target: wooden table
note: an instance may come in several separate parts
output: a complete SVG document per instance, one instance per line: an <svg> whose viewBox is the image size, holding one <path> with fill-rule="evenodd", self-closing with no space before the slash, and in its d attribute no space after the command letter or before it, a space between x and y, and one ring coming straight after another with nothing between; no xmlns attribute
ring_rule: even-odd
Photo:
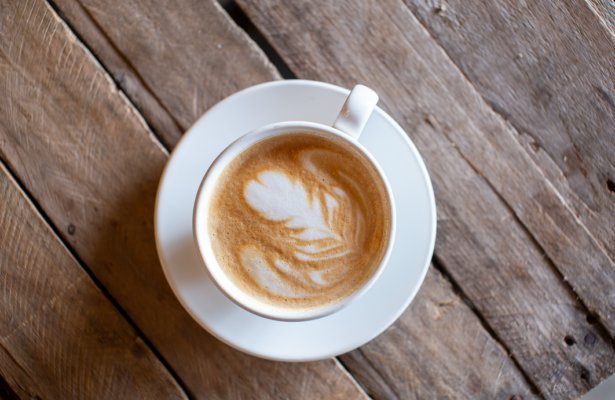
<svg viewBox="0 0 615 400"><path fill-rule="evenodd" d="M0 376L0 396L30 399L105 398L308 399L479 398L491 399L576 398L615 372L615 62L614 5L608 0L569 0L565 1L397 0L328 2L257 0L218 3L212 0L22 0L0 0ZM185 130L209 107L238 90L260 82L294 77L326 81L349 87L361 81L381 94L380 105L402 125L422 153L433 180L438 207L438 236L434 260L420 293L402 317L381 336L353 352L321 362L290 364L263 361L233 350L203 331L180 306L163 277L153 241L153 207L158 180L169 154Z"/></svg>

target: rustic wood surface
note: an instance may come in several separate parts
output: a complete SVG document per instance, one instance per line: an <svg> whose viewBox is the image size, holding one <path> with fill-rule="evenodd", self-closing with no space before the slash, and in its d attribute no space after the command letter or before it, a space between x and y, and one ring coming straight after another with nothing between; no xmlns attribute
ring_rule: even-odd
<svg viewBox="0 0 615 400"><path fill-rule="evenodd" d="M137 106L147 120L167 145L174 145L179 139L181 134L207 109L224 98L240 89L259 83L279 78L279 74L261 51L240 28L236 26L215 0L183 0L175 2L173 8L163 1L82 0L55 0L55 4L113 76L123 90Z"/></svg>
<svg viewBox="0 0 615 400"><path fill-rule="evenodd" d="M6 94L1 101L0 123L2 135L0 154L52 221L57 229L134 321L177 374L189 394L201 398L244 399L268 393L277 398L296 398L302 396L345 399L365 397L335 360L304 364L284 364L265 361L235 351L207 334L181 307L168 287L157 259L153 234L153 209L156 188L167 154L156 141L136 111L119 92L109 77L80 44L44 1L32 2L5 4L0 14L2 37L12 37L11 41L3 40L0 52L3 62L0 78Z"/></svg>
<svg viewBox="0 0 615 400"><path fill-rule="evenodd" d="M239 3L263 33L276 32L267 38L299 77L330 81L349 86L354 82L365 82L382 94L381 103L407 130L424 156L433 179L439 207L439 234L436 250L445 267L481 313L544 396L581 395L615 370L615 355L611 338L600 324L592 325L587 322L587 312L549 260L524 221L538 225L551 224L548 212L559 212L561 198L524 149L515 139L516 133L499 115L495 114L408 9L397 1L339 3L316 7L311 3L243 0ZM597 282L606 285L602 295L613 292L613 264L605 255L582 254L593 249L576 249L581 259L606 263ZM602 315L607 325L612 327L612 299L608 299ZM559 243L569 243L568 231L552 231ZM597 339L586 347L581 339L587 335ZM336 24L328 23L331 15L338 15ZM567 345L566 336L577 342L576 346ZM330 37L344 37L343 46ZM307 36L303 33L309 29L320 34ZM563 221L574 224L572 215Z"/></svg>
<svg viewBox="0 0 615 400"><path fill-rule="evenodd" d="M426 27L492 108L511 124L519 141L564 199L558 201L546 187L537 187L522 199L515 193L504 195L515 212L590 309L601 317L611 334L615 336L615 297L603 293L615 293L613 260L615 256L615 188L609 188L609 182L615 181L615 139L615 103L611 97L615 80L615 36L611 36L583 1L561 2L543 2L525 7L516 2L495 3L478 1L448 2L445 12L434 14L432 8L420 0L407 1ZM492 179L494 186L501 183L503 192L507 189L519 191L520 187L501 179ZM492 167L476 164L476 168L487 177ZM548 217L538 218L537 213Z"/></svg>
<svg viewBox="0 0 615 400"><path fill-rule="evenodd" d="M595 13L600 16L604 25L610 30L613 35L615 35L615 3L611 0L588 0L589 5L590 5Z"/></svg>
<svg viewBox="0 0 615 400"><path fill-rule="evenodd" d="M67 329L66 343L31 342L40 333L35 316L21 330L33 329L17 341L3 341L0 372L18 397L71 397L70 379L54 382L45 367L49 353L59 365L82 365L101 358L100 370L111 375L119 370L102 367L123 361L129 372L106 380L102 391L77 372L78 385L94 397L131 397L128 391L144 384L143 397L176 397L231 398L576 398L615 371L615 265L614 229L615 197L614 36L608 22L609 6L599 1L556 3L542 1L526 6L504 2L367 1L315 4L305 1L239 0L242 12L231 4L231 16L215 1L184 0L170 8L164 1L70 0L0 2L0 157L20 183L4 178L19 201L0 202L15 221L33 220L38 228L4 238L12 254L0 246L0 259L20 259L26 240L41 236L54 245L66 270L57 282L83 275L78 288L53 303L70 301L89 311L105 308L107 314L90 323L106 325L89 333L96 342L77 355L66 355L66 346L81 329L78 317L87 320L87 311L75 316L64 310L40 318L44 330ZM360 81L379 91L382 106L402 124L425 158L435 186L439 224L435 263L412 306L387 332L361 348L336 359L306 364L284 364L258 360L228 348L203 331L181 308L165 282L154 249L152 215L157 182L170 148L202 112L234 91L281 75L245 31L264 36L277 52L268 56L297 77L329 81L348 87ZM96 288L63 246L69 247L138 331L134 332ZM45 302L35 296L25 302L11 291L5 297L36 316ZM18 275L25 292L40 287L41 275ZM13 353L28 359L27 369L6 370L15 360ZM132 380L130 372L140 362L152 373ZM43 222L24 196L36 202L56 233ZM111 345L95 335L113 336ZM0 329L10 329L10 319Z"/></svg>
<svg viewBox="0 0 615 400"><path fill-rule="evenodd" d="M457 340L461 343L464 343L463 350L470 352L474 351L479 353L483 350L478 346L491 345L490 343L485 344L476 342L477 332L483 328L477 327L476 330L460 333ZM451 372L451 378L447 384L449 388L455 388L457 385L457 391L462 392L465 390L471 391L472 383L466 380L466 372L461 369L453 369ZM436 335L440 341L447 341L449 336L446 329L442 329L432 333L415 330L415 343L420 343L422 347L426 347L431 346L432 336ZM172 49L174 52L174 58L178 59L189 58L190 54L200 54L194 46L183 46ZM485 363L476 369L475 374L480 377L479 381L484 382L488 382L492 369L490 363ZM424 380L427 378L431 381L437 381L440 368L434 368L425 372L421 371L424 377L415 377L414 380ZM496 357L493 357L494 363L497 362L506 376L506 371L511 370L510 374L514 375L516 367L510 362L505 363ZM133 49L137 49L140 44L146 49L140 50L133 50L139 53L147 52L147 47L152 45L147 40L141 39L132 43ZM167 74L166 67L164 64L157 64L158 71L152 70L151 73L158 76L163 76ZM130 35L130 31L124 30L123 26L111 25L118 31L117 36L126 36ZM448 316L442 320L442 324L452 327L459 322ZM173 93L165 94L165 88L161 88L160 97L169 97L177 94ZM85 6L92 9L92 14L96 13L95 9L99 9L102 7L90 4ZM477 320L470 317L467 321L468 324L477 324ZM527 389L522 386L517 386L518 392L527 392ZM195 63L201 65L207 63L207 58L202 59ZM188 95L183 101L186 102L186 107L189 107L190 99ZM60 8L66 16L70 13L64 10L64 6L61 2ZM253 68L257 71L260 71L261 66L257 63ZM448 358L444 358L440 361L443 363L442 368L446 368L445 364ZM258 74L254 79L254 84L259 82L260 76ZM97 55L105 64L106 62L105 55L101 56ZM246 46L244 50L247 52L252 51L252 47ZM132 14L135 21L142 19L136 15ZM198 16L198 11L186 14ZM260 63L260 58L255 56L251 59L256 60ZM194 24L188 24L188 26L195 26L199 23L196 20ZM272 74L270 78L275 79L278 74ZM369 368L369 364L363 363L365 369ZM78 23L71 20L70 23L76 26ZM113 24L113 21L110 17L108 23ZM220 96L228 94L225 90ZM159 29L166 29L163 24ZM406 369L407 374L413 371ZM510 392L515 393L514 387ZM185 4L186 7L190 7L190 4ZM203 53L203 57L207 57L205 53ZM195 75L201 72L195 71ZM483 336L489 336L485 332ZM99 28L104 26L100 23ZM193 77L187 78L197 80ZM359 372L356 368L354 372ZM489 342L494 341L491 338ZM408 378L412 378L409 374Z"/></svg>
<svg viewBox="0 0 615 400"><path fill-rule="evenodd" d="M79 398L155 398L176 399L187 398L170 374L115 308L95 286L89 277L42 219L20 190L5 168L0 164L0 276L0 372L20 397L54 399Z"/></svg>
<svg viewBox="0 0 615 400"><path fill-rule="evenodd" d="M422 399L436 397L469 399L474 398L507 399L516 395L525 399L534 398L531 388L505 351L490 335L458 294L454 293L450 283L432 266L418 295L407 312L384 334L357 350L341 356L340 359L373 398L386 399Z"/></svg>

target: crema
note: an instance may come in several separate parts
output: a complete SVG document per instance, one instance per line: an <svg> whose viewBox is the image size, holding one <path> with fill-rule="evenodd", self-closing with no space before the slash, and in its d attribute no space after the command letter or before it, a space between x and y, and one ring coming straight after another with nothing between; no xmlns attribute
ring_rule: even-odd
<svg viewBox="0 0 615 400"><path fill-rule="evenodd" d="M241 289L260 301L277 306L304 309L322 306L340 300L356 291L370 278L382 259L388 245L391 220L391 207L385 186L376 169L364 155L339 139L324 137L316 133L296 132L266 139L253 145L239 155L226 166L216 184L207 214L208 233L216 259L230 279Z"/></svg>

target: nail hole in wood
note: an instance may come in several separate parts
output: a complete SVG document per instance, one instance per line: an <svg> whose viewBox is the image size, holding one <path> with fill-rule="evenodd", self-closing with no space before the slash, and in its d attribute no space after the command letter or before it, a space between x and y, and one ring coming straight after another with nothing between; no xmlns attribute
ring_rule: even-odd
<svg viewBox="0 0 615 400"><path fill-rule="evenodd" d="M533 141L530 143L530 147L534 152L538 152L540 150L540 146L537 142Z"/></svg>
<svg viewBox="0 0 615 400"><path fill-rule="evenodd" d="M439 14L444 12L445 10L446 12L446 5L442 4L440 5L435 6L433 10L435 14Z"/></svg>
<svg viewBox="0 0 615 400"><path fill-rule="evenodd" d="M615 182L613 180L609 179L607 179L607 187L610 192L615 194Z"/></svg>
<svg viewBox="0 0 615 400"><path fill-rule="evenodd" d="M580 374L580 378L585 381L588 382L590 377L589 372L587 369L583 368L583 369Z"/></svg>
<svg viewBox="0 0 615 400"><path fill-rule="evenodd" d="M68 230L68 234L70 235L74 235L75 234L76 228L73 224L69 224L67 230Z"/></svg>
<svg viewBox="0 0 615 400"><path fill-rule="evenodd" d="M571 346L575 344L576 342L576 341L573 336L567 335L564 338L564 343L565 341L566 345Z"/></svg>

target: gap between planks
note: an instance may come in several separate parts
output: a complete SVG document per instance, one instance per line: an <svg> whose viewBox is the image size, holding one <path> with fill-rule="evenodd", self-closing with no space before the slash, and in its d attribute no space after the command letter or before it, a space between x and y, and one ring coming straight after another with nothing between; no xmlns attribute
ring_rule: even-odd
<svg viewBox="0 0 615 400"><path fill-rule="evenodd" d="M31 204L35 211L41 219L53 233L64 248L81 268L84 270L95 286L102 294L115 308L118 312L127 322L137 335L152 352L165 368L187 396L190 399L194 398L180 378L140 329L116 300L111 295L106 288L98 279L64 238L61 233L23 183L4 159L0 158L0 166L4 167L22 194ZM0 395L2 388L2 377L0 377Z"/></svg>
<svg viewBox="0 0 615 400"><path fill-rule="evenodd" d="M589 316L596 317L598 330L603 337L615 347L615 338L610 334L599 316L591 311L569 282L565 279L563 274L552 260L534 235L522 221L509 203L489 181L485 179L472 163L461 151L457 150L459 154L476 174L485 182L513 216L519 225L542 253L547 263L550 267L563 283L564 286L581 307L582 310ZM463 78L483 100L484 104L496 115L509 125L511 130L518 135L519 129L507 117L497 110L491 104L478 89L465 73L450 56L446 49L436 40L428 26L423 23L406 4L402 2L403 4L414 17L425 31L434 41ZM573 211L557 189L554 186L553 189L562 203L599 249L603 250L603 254L610 260L610 258L600 242L593 235L582 221L578 219ZM546 182L551 183L543 174ZM541 168L537 165L537 169L542 172ZM480 316L478 310L474 311Z"/></svg>
<svg viewBox="0 0 615 400"><path fill-rule="evenodd" d="M599 315L591 311L582 299L576 292L572 286L564 277L563 273L559 270L554 262L541 245L536 238L515 212L513 208L497 190L490 181L483 177L483 176L468 157L467 157L457 148L451 143L451 148L456 148L458 154L468 165L474 172L491 190L498 198L507 209L514 219L523 230L527 236L531 239L532 243L539 249L547 264L557 277L564 283L564 287L580 306L580 308L586 315L588 319L590 315L597 323L597 328L603 338L612 344L615 349L615 337L612 337L601 320ZM454 281L451 275L447 271L446 275L450 277L450 282ZM441 261L440 264L445 271L444 262ZM578 223L585 227L579 220ZM477 309L476 313L480 315ZM556 189L554 188L555 192L558 193ZM565 200L561 199L562 203ZM472 306L473 310L476 307ZM498 112L496 114L501 116Z"/></svg>
<svg viewBox="0 0 615 400"><path fill-rule="evenodd" d="M417 22L429 36L437 45L469 86L478 94L488 108L496 115L502 119L518 137L523 130L506 115L503 109L489 101L460 66L456 63L447 50L433 34L433 30L411 9L408 3L401 1L401 4L413 15ZM532 160L540 172L545 181L551 187L558 198L574 220L585 232L597 248L599 248L607 259L612 263L614 262L605 248L601 241L596 238L592 232L578 216L571 205L566 200L552 182L545 174L541 166ZM609 33L615 34L608 25L597 10L595 5L589 0L583 0L588 7ZM563 273L558 270L555 263L549 258L548 261L557 272L564 282L569 286L576 297L580 298L574 289L564 277ZM509 209L513 215L517 216L514 209L496 189L490 183L489 185L492 189ZM479 176L483 176L465 155L459 152L459 153ZM525 225L517 218L523 227L536 244L539 243L537 239ZM615 184L609 179L607 179L606 186L609 191L615 193ZM611 100L607 94L602 93L600 94L608 98L605 100L613 105ZM436 8L440 12L444 10L443 5ZM538 246L542 251L546 254L542 246ZM533 133L531 136L536 137ZM523 143L516 141L523 145Z"/></svg>
<svg viewBox="0 0 615 400"><path fill-rule="evenodd" d="M263 51L285 79L297 79L297 76L264 36L260 32L234 0L217 0L228 14L240 28L244 30L248 35ZM543 397L544 396L536 385L529 377L524 369L522 369L518 361L511 353L509 349L488 323L480 312L469 298L465 294L457 282L455 281L436 254L435 253L432 262L436 268L451 285L456 295L458 295L476 316L481 325L496 343L500 345L511 359L516 368L518 369L528 385L533 392ZM353 382L368 398L372 398L345 366L340 357L334 357L336 363L350 378ZM504 203L509 210L513 210L509 206L494 188L489 185ZM462 156L470 165L470 167L476 171L466 158ZM603 328L600 333L607 332ZM535 243L535 238L530 235ZM512 214L518 219L515 213ZM527 231L524 225L521 226ZM360 348L353 350L360 351ZM561 273L557 272L561 278Z"/></svg>
<svg viewBox="0 0 615 400"><path fill-rule="evenodd" d="M399 399L400 397L397 390L396 391L395 385L391 384L389 377L383 374L374 364L370 358L366 357L362 349L358 348L353 351L361 354L362 360L367 366L382 382L388 392L385 397L387 398L389 397ZM339 361L346 369L346 364L340 359ZM372 396L369 397L372 398Z"/></svg>
<svg viewBox="0 0 615 400"><path fill-rule="evenodd" d="M533 392L545 399L545 395L521 366L506 344L494 330L477 308L473 302L465 293L458 283L449 272L440 258L435 253L432 262L433 265L451 285L454 292L468 307L477 317L480 324L496 343L501 346L505 353L512 361L515 366L520 372L528 385Z"/></svg>
<svg viewBox="0 0 615 400"><path fill-rule="evenodd" d="M69 244L38 202L4 159L0 159L0 163L4 166L25 196L32 204L34 208L41 218L53 232L60 242L90 278L94 284L128 323L145 344L160 361L160 362L190 399L194 397L179 376L123 308L109 292L92 271ZM167 146L153 130L141 112L136 106L100 60L96 56L73 28L65 19L52 0L47 0L47 5L60 23L66 25L66 30L72 34L76 43L81 46L90 59L104 71L107 78L113 82L120 95L134 113L138 116L145 128L150 134L150 139L168 155L170 151ZM96 26L101 32L100 28Z"/></svg>
<svg viewBox="0 0 615 400"><path fill-rule="evenodd" d="M256 45L260 48L284 79L297 79L297 76L265 37L244 12L237 4L234 0L213 0L217 1L227 14L235 23L239 28L243 30Z"/></svg>
<svg viewBox="0 0 615 400"><path fill-rule="evenodd" d="M296 75L235 2L226 0L217 0L227 14L250 38L265 54L284 79L297 79ZM88 274L97 286L130 324L167 369L173 377L187 394L192 397L186 387L166 361L132 321L121 307L96 278L85 264L66 243L56 227L52 224L39 205L16 177L13 171L7 167L12 176L18 183L20 188L32 202L43 219L51 228L54 233ZM52 0L48 0L49 6L67 26L79 43L96 63L102 68L133 111L143 120L147 130L151 132L152 140L168 153L171 146L163 140L161 135L149 124L142 111L132 100L119 83L73 27L64 17L62 13ZM477 316L481 324L493 339L497 343L509 354L509 350L495 333L478 310L467 297L442 264L435 256L434 265L452 285L453 289ZM110 44L113 49L132 70L140 80L145 89L154 97L177 126L179 130L183 130L177 121L163 105L130 62L117 48L93 19L85 8L84 10L91 22ZM355 378L344 366L339 357L333 357L335 362L351 381L367 398L371 398ZM533 391L540 393L535 384L531 381L513 356L512 359L514 364L519 370ZM606 331L600 323L602 335ZM506 206L510 208L509 204L502 200ZM423 26L430 35L429 29ZM496 114L501 115L489 106ZM566 284L573 292L572 287ZM560 278L562 274L557 271ZM466 76L460 71L466 80ZM537 240L530 234L533 240ZM586 311L585 305L581 303Z"/></svg>
<svg viewBox="0 0 615 400"><path fill-rule="evenodd" d="M115 77L98 56L94 52L75 28L73 27L53 0L47 0L47 4L60 20L74 36L76 41L86 52L91 58L105 73L107 78L111 80L116 88L123 96L125 101L129 104L131 109L138 115L143 122L153 141L163 149L167 155L171 152L171 144L164 140L163 136L150 123L145 117L143 110L136 104L124 89L120 82ZM182 127L147 84L138 71L117 47L91 15L88 10L84 8L80 2L75 2L98 32L102 35L113 50L132 71L138 79L140 83L150 96L155 99L158 104L168 117L175 125L179 131L184 132Z"/></svg>
<svg viewBox="0 0 615 400"><path fill-rule="evenodd" d="M250 20L244 12L239 8L234 0L217 0L228 14L235 22L263 51L285 79L297 79L297 76L278 53ZM477 317L480 323L494 341L502 347L507 355L511 358L515 366L520 372L528 385L534 393L544 396L536 385L529 377L526 372L520 365L517 360L511 353L509 349L496 333L473 303L465 294L457 282L455 281L436 254L435 253L432 262L436 268L451 285L455 293L467 304L470 309ZM353 382L364 392L367 392L356 380L352 373L346 369L339 357L335 357L336 363L351 377ZM518 221L518 218L510 206L491 185L487 182L489 186L511 212ZM528 231L524 224L520 224L536 244L537 242L533 235ZM481 176L462 153L462 156L479 177ZM600 324L600 330L601 334L605 335L606 330L602 324ZM581 303L588 315L590 314L585 305ZM548 261L552 268L556 269L549 258ZM557 270L558 276L563 279L562 274ZM570 285L566 283L569 289L573 291ZM460 71L466 80L468 78ZM578 296L574 293L578 301L580 301ZM607 333L606 337L610 337Z"/></svg>
<svg viewBox="0 0 615 400"><path fill-rule="evenodd" d="M178 375L129 316L127 313L97 278L85 263L65 240L61 233L19 178L4 160L0 158L0 163L4 166L25 196L33 205L41 218L48 226L61 243L92 280L96 286L130 325L176 381L189 399L195 398ZM74 37L76 42L82 47L94 63L98 65L104 72L106 76L114 85L130 109L142 120L144 127L150 134L151 140L163 150L167 157L172 149L171 144L167 143L157 131L149 124L142 111L132 100L101 60L96 55L70 23L66 19L61 11L52 0L47 0L47 4ZM233 2L219 2L222 8L237 25L241 29L260 47L284 79L296 79L296 76L238 6ZM139 79L144 88L152 95L176 125L180 131L184 132L177 121L145 82L131 63L117 48L106 34L91 16L88 11L79 4L97 30L103 35L113 49L132 70ZM349 380L366 399L371 399L367 392L344 366L339 357L331 357L336 364Z"/></svg>
<svg viewBox="0 0 615 400"><path fill-rule="evenodd" d="M285 79L297 79L297 76L283 59L241 9L237 5L235 1L231 0L217 0L227 13L233 20L263 51ZM497 343L503 348L506 354L510 356L515 366L521 373L533 392L540 394L540 390L521 367L506 345L487 322L480 312L443 265L440 259L434 254L433 263L437 270L441 272L444 277L451 285L456 294L463 300L477 317L480 323L483 327L493 339ZM348 371L339 357L335 357L336 364L350 376L352 380L362 391L366 392L364 388L358 383L352 374ZM509 204L489 185L503 202L509 210L512 210ZM601 333L605 335L606 331L601 323L600 328ZM528 234L536 244L537 243L532 234ZM475 169L464 156L463 158L469 163L471 168ZM563 279L561 273L557 270L558 276ZM525 230L529 233L525 225L521 224ZM582 305L587 312L587 307L581 302ZM550 259L551 268L555 268ZM462 72L463 78L468 78ZM518 219L515 213L511 213ZM572 287L567 285L573 292ZM592 315L588 311L587 315ZM579 300L578 296L574 295ZM365 393L370 398L372 397Z"/></svg>
<svg viewBox="0 0 615 400"><path fill-rule="evenodd" d="M238 27L244 31L248 36L263 52L279 73L285 79L297 79L297 77L284 60L262 34L255 25L251 22L249 18L233 0L216 0L222 8ZM350 381L366 399L372 399L365 388L363 387L346 367L339 356L331 357L340 370L347 376Z"/></svg>
<svg viewBox="0 0 615 400"><path fill-rule="evenodd" d="M0 375L0 399L7 400L19 400L20 398L17 394L2 375Z"/></svg>
<svg viewBox="0 0 615 400"><path fill-rule="evenodd" d="M610 5L604 4L600 4L602 0L584 0L588 7L596 16L600 22L611 35L615 37L615 3L611 0L605 0L610 1ZM598 9L604 7L604 9Z"/></svg>
<svg viewBox="0 0 615 400"><path fill-rule="evenodd" d="M339 368L348 378L358 391L362 393L366 399L373 399L373 397L368 394L366 388L365 388L361 385L338 357L333 357L333 359L335 363Z"/></svg>

